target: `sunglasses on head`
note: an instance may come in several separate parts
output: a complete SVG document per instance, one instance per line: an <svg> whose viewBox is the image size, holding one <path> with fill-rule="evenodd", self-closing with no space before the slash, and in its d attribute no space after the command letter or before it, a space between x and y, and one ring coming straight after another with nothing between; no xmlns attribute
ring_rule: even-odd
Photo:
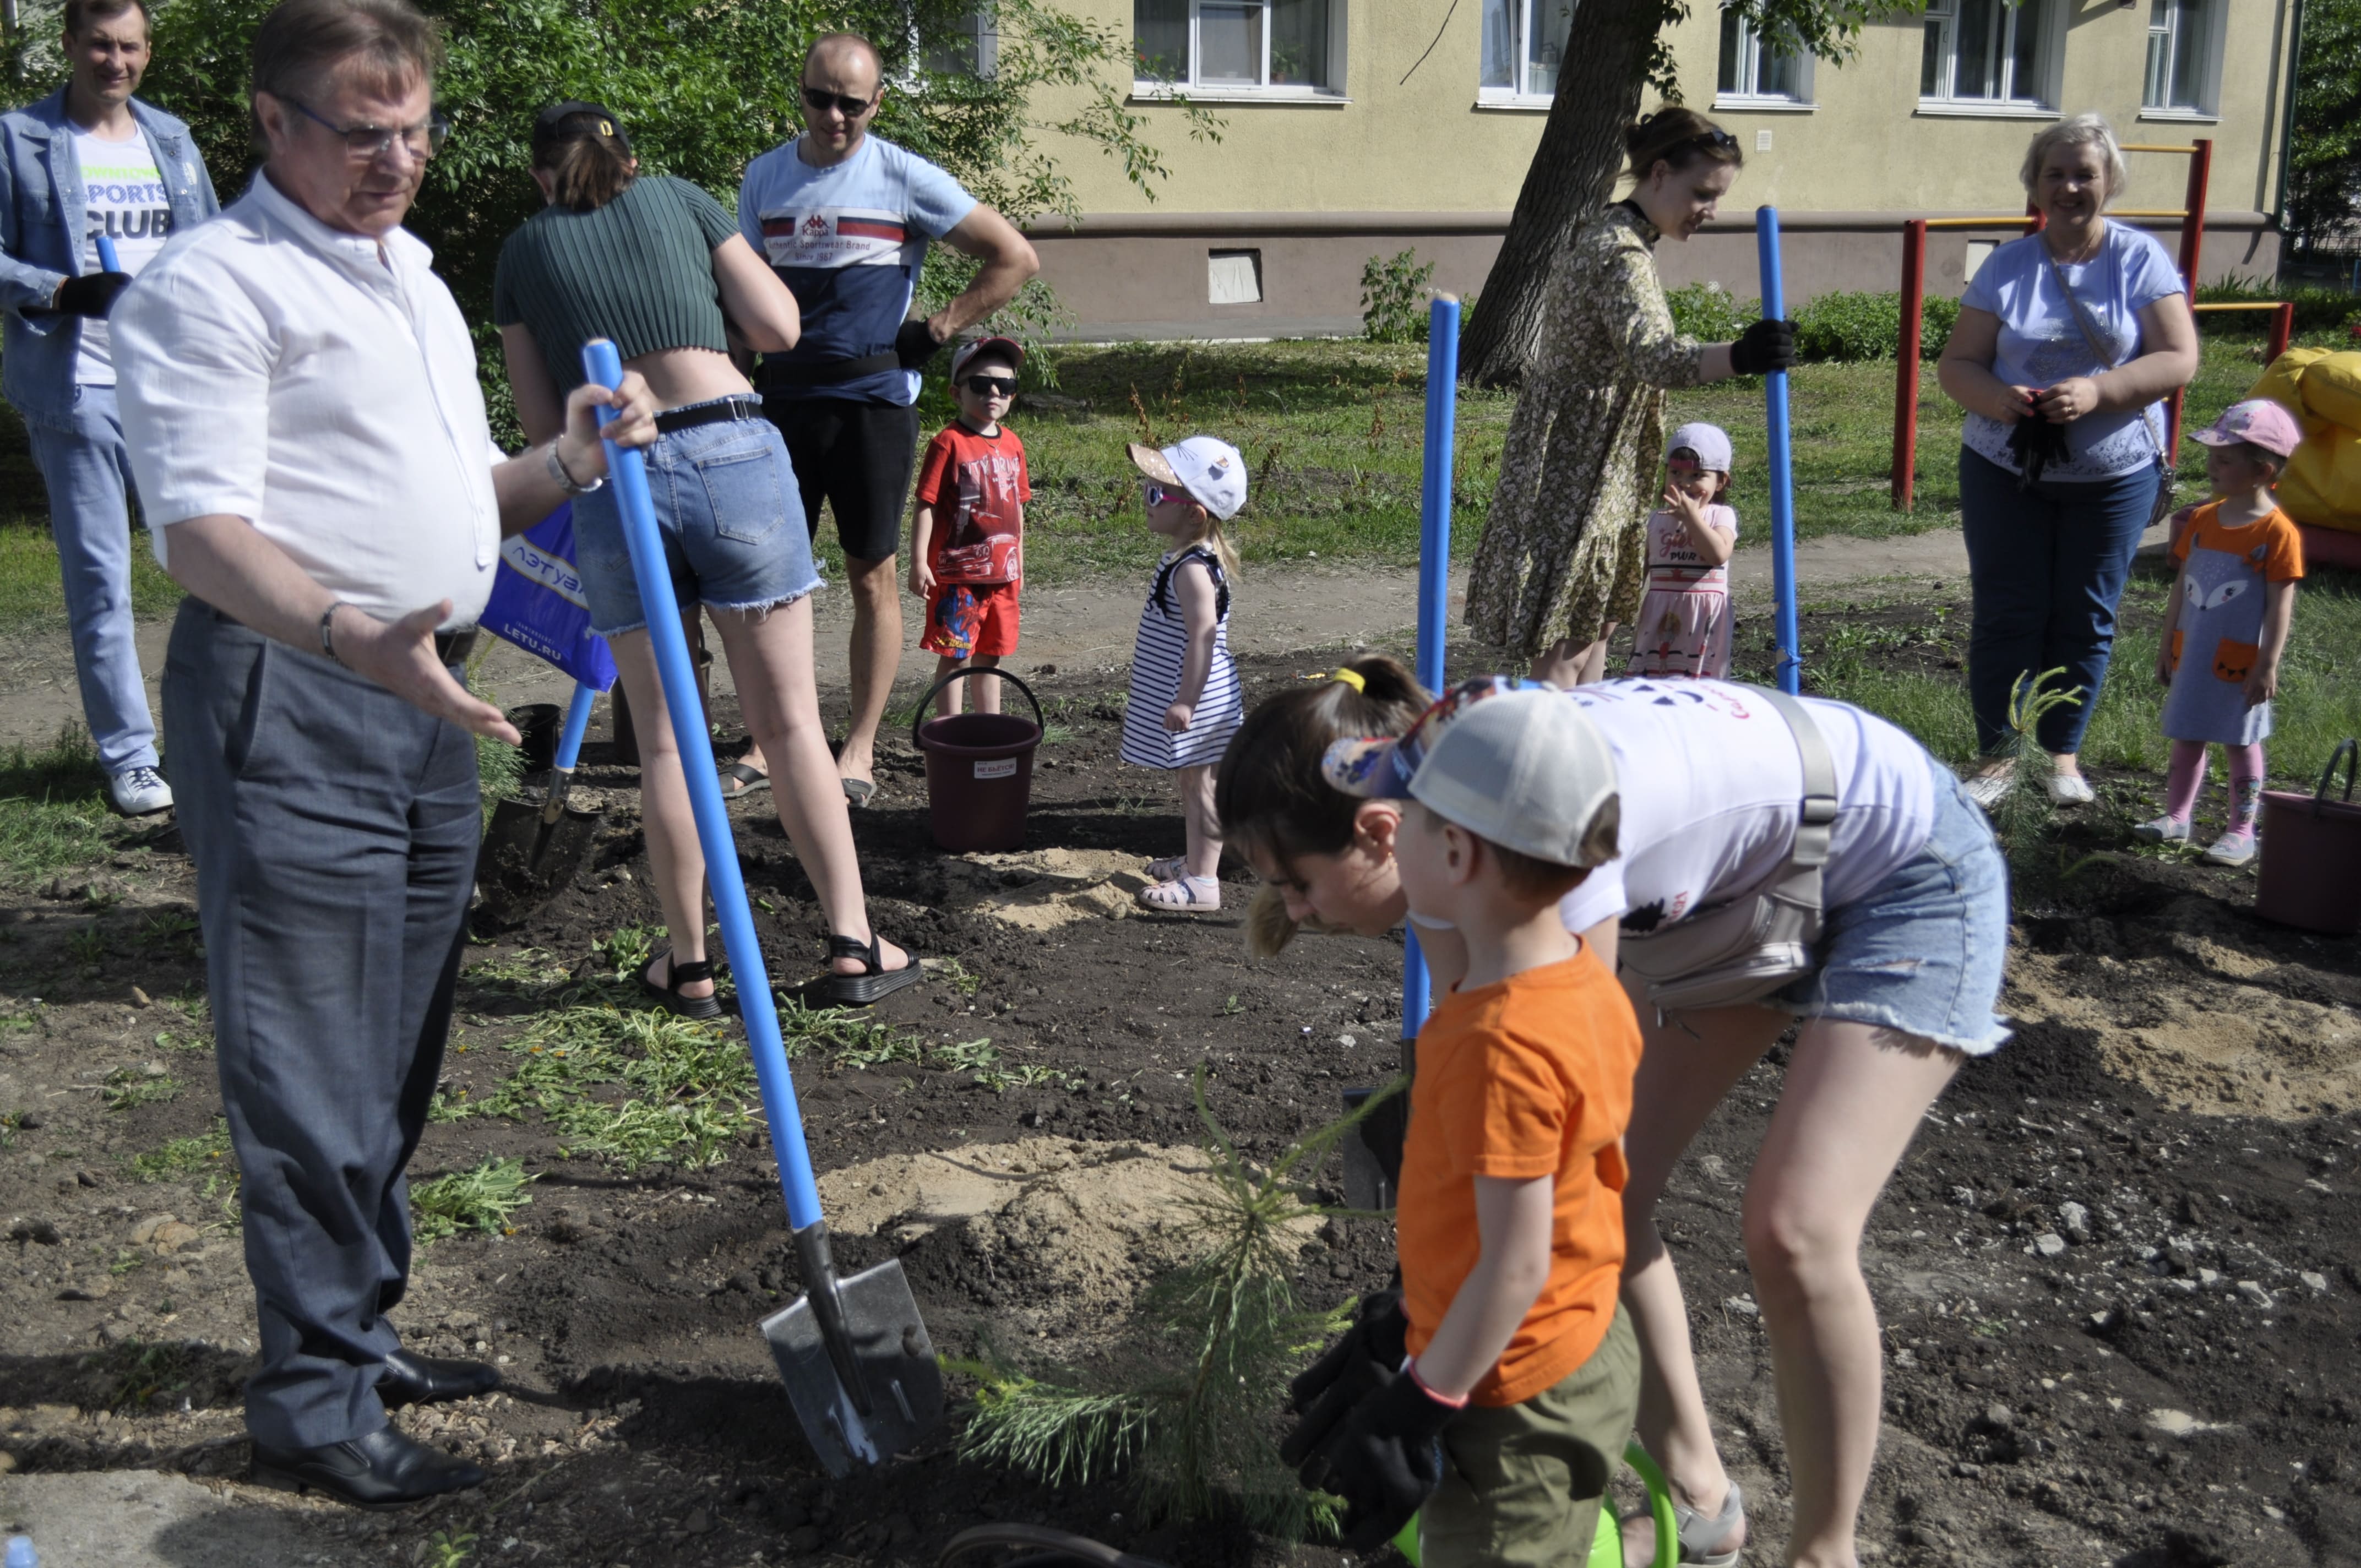
<svg viewBox="0 0 2361 1568"><path fill-rule="evenodd" d="M1013 396L1017 389L1017 380L1012 377L999 377L979 374L967 377L962 384L979 396Z"/></svg>
<svg viewBox="0 0 2361 1568"><path fill-rule="evenodd" d="M1716 127L1689 138L1679 145L1680 149L1695 148L1730 152L1738 151L1741 144L1736 137L1725 129Z"/></svg>
<svg viewBox="0 0 2361 1568"><path fill-rule="evenodd" d="M807 85L802 88L802 97L814 113L824 113L832 105L847 119L856 118L873 107L876 101L874 96L865 99L835 93L821 88Z"/></svg>

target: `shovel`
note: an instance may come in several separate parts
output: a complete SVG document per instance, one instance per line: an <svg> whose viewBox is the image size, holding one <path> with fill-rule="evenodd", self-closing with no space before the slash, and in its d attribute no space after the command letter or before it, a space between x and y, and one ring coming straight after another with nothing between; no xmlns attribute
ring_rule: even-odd
<svg viewBox="0 0 2361 1568"><path fill-rule="evenodd" d="M567 806L570 784L597 694L594 687L578 682L565 718L551 773L541 801L506 800L498 803L480 853L478 881L487 911L499 922L511 922L558 890L570 885L594 839L601 814Z"/></svg>
<svg viewBox="0 0 2361 1568"><path fill-rule="evenodd" d="M663 688L682 761L717 916L732 968L806 1294L760 1325L805 1432L830 1476L842 1477L859 1462L873 1465L919 1442L940 1422L945 1409L941 1373L908 1282L895 1258L841 1279L836 1272L766 969L757 938L647 484L642 455L607 443L605 452ZM583 345L585 378L612 389L622 378L614 344L599 338ZM600 410L602 425L615 411Z"/></svg>

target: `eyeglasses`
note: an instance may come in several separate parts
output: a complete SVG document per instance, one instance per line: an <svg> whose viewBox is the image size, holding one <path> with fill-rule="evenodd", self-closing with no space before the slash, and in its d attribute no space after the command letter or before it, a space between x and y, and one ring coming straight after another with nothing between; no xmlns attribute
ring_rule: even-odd
<svg viewBox="0 0 2361 1568"><path fill-rule="evenodd" d="M962 384L979 396L1003 396L1013 397L1018 388L1016 378L993 377L979 374L966 378Z"/></svg>
<svg viewBox="0 0 2361 1568"><path fill-rule="evenodd" d="M1145 503L1149 509L1163 504L1167 499L1180 499L1172 492L1168 490L1158 482L1151 480L1144 482Z"/></svg>
<svg viewBox="0 0 2361 1568"><path fill-rule="evenodd" d="M390 128L368 125L339 126L292 98L282 100L343 139L351 159L364 163L379 158L398 140L412 157L422 161L434 158L446 145L451 130L450 121L439 113L433 114L425 124L410 127Z"/></svg>
<svg viewBox="0 0 2361 1568"><path fill-rule="evenodd" d="M806 85L802 89L802 95L806 103L814 113L824 113L833 105L847 120L857 118L873 106L877 101L876 94L865 99L835 93L820 88Z"/></svg>

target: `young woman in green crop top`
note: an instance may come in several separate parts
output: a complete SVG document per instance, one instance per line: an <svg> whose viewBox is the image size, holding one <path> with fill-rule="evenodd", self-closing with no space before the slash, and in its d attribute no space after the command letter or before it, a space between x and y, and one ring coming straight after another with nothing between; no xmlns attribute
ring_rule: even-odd
<svg viewBox="0 0 2361 1568"><path fill-rule="evenodd" d="M832 1004L865 1004L918 978L916 958L877 937L869 921L847 810L817 702L809 592L819 585L785 444L730 356L731 347L777 353L793 347L800 326L794 296L741 236L736 221L704 190L672 177L642 177L615 116L595 104L562 103L542 112L533 131L533 173L547 205L504 241L495 279L494 310L520 420L530 440L555 433L566 390L581 380L580 345L607 336L656 394L660 436L646 451L650 484L684 620L709 612L719 630L749 728L774 771L774 803L829 924L830 970L818 991ZM613 495L601 487L576 494L573 510L577 558L595 630L609 638L640 734L643 817L652 871L672 942L642 972L641 986L664 1006L696 1018L719 1014L705 947L704 861Z"/></svg>

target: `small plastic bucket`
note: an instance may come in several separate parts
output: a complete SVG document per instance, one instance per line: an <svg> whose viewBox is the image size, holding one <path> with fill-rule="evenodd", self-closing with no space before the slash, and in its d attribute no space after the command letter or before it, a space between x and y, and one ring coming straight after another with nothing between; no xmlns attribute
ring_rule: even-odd
<svg viewBox="0 0 2361 1568"><path fill-rule="evenodd" d="M548 772L554 763L565 711L560 705L542 703L527 705L507 710L506 717L520 733L522 773L528 776Z"/></svg>
<svg viewBox="0 0 2361 1568"><path fill-rule="evenodd" d="M1038 700L1024 681L997 667L970 666L948 674L920 701L912 731L913 743L926 757L931 836L940 848L955 852L1015 850L1024 841L1035 752L1046 729ZM1032 721L1009 714L961 713L927 719L924 716L940 692L962 676L992 674L1016 686L1034 710Z"/></svg>
<svg viewBox="0 0 2361 1568"><path fill-rule="evenodd" d="M2262 794L2260 861L2256 908L2258 915L2279 924L2334 936L2351 936L2361 930L2361 806L2352 802L2356 761L2361 761L2361 745L2348 738L2334 750L2313 795L2269 790ZM2345 765L2345 788L2342 801L2327 796L2340 761Z"/></svg>

